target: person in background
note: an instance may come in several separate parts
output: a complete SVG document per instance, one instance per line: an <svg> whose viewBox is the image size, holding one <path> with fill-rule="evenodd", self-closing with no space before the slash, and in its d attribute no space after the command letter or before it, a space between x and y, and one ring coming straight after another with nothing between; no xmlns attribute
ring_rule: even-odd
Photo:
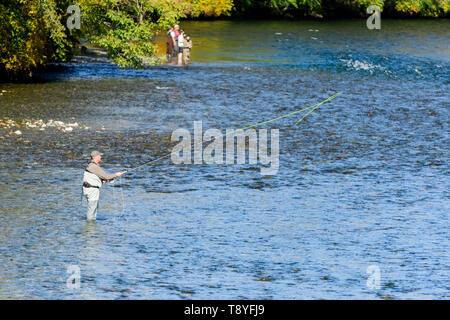
<svg viewBox="0 0 450 320"><path fill-rule="evenodd" d="M179 50L178 45L179 29L179 25L175 25L173 28L173 40L174 48L172 57L173 57L175 61L174 62L176 65L177 61L177 57Z"/></svg>
<svg viewBox="0 0 450 320"><path fill-rule="evenodd" d="M171 63L174 49L175 39L174 40L175 36L173 30L173 28L170 28L167 34L166 45L166 54L167 62L170 63Z"/></svg>
<svg viewBox="0 0 450 320"><path fill-rule="evenodd" d="M175 25L173 28L174 33L176 37L178 37L180 32L179 25Z"/></svg>
<svg viewBox="0 0 450 320"><path fill-rule="evenodd" d="M184 31L182 30L180 30L178 38L178 50L179 48L178 55L178 63L177 63L180 67L183 63L183 57L184 39Z"/></svg>
<svg viewBox="0 0 450 320"><path fill-rule="evenodd" d="M187 35L184 42L183 57L183 59L184 65L188 65L190 60L190 53L192 46L192 41L189 35Z"/></svg>

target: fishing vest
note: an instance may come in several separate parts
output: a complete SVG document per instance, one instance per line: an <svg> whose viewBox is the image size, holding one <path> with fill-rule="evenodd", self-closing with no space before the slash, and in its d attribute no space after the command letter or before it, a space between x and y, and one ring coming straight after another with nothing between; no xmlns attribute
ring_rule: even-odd
<svg viewBox="0 0 450 320"><path fill-rule="evenodd" d="M83 183L85 182L92 186L100 188L102 186L102 182L100 178L96 175L86 170L85 170L83 179Z"/></svg>

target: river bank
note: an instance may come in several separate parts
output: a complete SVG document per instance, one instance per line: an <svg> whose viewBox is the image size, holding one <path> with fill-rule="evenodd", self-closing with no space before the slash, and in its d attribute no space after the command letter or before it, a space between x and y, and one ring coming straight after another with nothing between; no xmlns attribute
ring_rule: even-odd
<svg viewBox="0 0 450 320"><path fill-rule="evenodd" d="M6 22L0 25L0 40L2 44L0 51L0 74L2 81L15 80L25 80L32 77L33 73L53 61L68 61L79 39L85 38L107 50L109 58L119 66L140 68L147 65L160 64L162 60L156 53L157 49L151 39L155 34L172 26L184 18L218 18L225 17L240 18L253 17L302 19L309 17L324 19L336 17L367 17L368 5L376 5L385 17L395 16L404 17L448 17L449 2L445 0L407 0L347 1L343 0L329 1L305 0L307 1L263 0L225 0L218 2L211 0L199 1L183 0L172 6L164 1L155 1L147 2L141 7L138 2L122 2L117 7L109 0L96 1L90 0L81 0L73 8L76 12L69 16L65 2L48 0L48 5L37 0L31 0L26 4L20 1L12 1L0 7L0 18ZM83 28L79 17L83 10Z"/></svg>
<svg viewBox="0 0 450 320"><path fill-rule="evenodd" d="M245 20L239 19L227 18L210 20L202 18L198 19L183 20L179 23L183 26L185 24L189 25L216 22L225 26L242 25L246 24L263 26L272 26L277 24L290 23L302 23L314 25L318 28L323 24L329 23L335 25L338 29L341 25L345 25L347 21L353 21L361 27L356 32L366 29L366 19L352 18L354 19L330 19L326 20L320 19L305 20L287 19L264 19L259 17L252 19ZM106 50L98 45L92 44L85 40L74 46L70 54L71 58L69 61L75 63L115 63L108 56ZM370 31L376 40L379 36L376 33L381 33L390 32L390 26L398 23L406 26L410 25L413 29L416 24L444 25L448 23L448 19L396 19L382 18L382 30L376 30ZM153 36L153 42L156 48L154 56L144 58L144 62L142 67L146 68L154 66L162 66L166 64L165 50L166 34L161 33ZM195 60L197 50L203 51L204 47L211 46L216 48L221 45L216 43L216 39L213 35L210 40L206 40L205 36L209 30L202 30L205 34L194 33L194 43L193 56ZM60 66L65 63L55 62L35 70L35 73L58 71ZM8 79L6 76L2 77L2 82L33 82L34 80L25 75L14 79ZM279 35L286 34L292 34L292 30L286 30L281 27L278 32ZM239 34L240 41L246 41ZM318 38L311 35L311 39L318 40ZM420 29L416 31L425 36ZM189 26L186 32L190 33ZM440 48L446 52L444 47ZM200 42L195 41L200 38ZM313 31L319 29L311 29Z"/></svg>

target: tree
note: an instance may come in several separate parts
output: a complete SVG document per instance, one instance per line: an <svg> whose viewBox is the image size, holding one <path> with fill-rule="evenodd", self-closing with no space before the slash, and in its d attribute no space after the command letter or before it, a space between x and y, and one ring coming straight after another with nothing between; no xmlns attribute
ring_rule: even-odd
<svg viewBox="0 0 450 320"><path fill-rule="evenodd" d="M197 17L202 15L217 16L228 13L232 6L232 0L157 0L80 0L76 2L81 6L82 24L82 33L89 41L105 48L109 57L117 64L124 67L141 67L145 63L158 63L155 59L148 60L149 57L154 57L156 49L153 39L156 33L166 30L180 19L187 17Z"/></svg>
<svg viewBox="0 0 450 320"><path fill-rule="evenodd" d="M13 76L16 74L31 74L32 70L54 59L65 60L70 54L71 42L61 21L62 17L61 11L53 0L10 0L6 3L0 3L0 72Z"/></svg>
<svg viewBox="0 0 450 320"><path fill-rule="evenodd" d="M67 61L71 55L72 48L79 37L85 38L105 48L110 58L120 66L129 67L141 67L146 60L156 64L156 60L148 59L153 57L155 52L154 35L166 29L182 18L188 17L211 16L215 17L224 14L228 14L232 7L232 0L9 0L0 4L0 73L8 78L24 75L31 75L33 70L45 65L48 61ZM81 10L81 30L70 30L65 26L68 15L66 11L69 5L79 5Z"/></svg>

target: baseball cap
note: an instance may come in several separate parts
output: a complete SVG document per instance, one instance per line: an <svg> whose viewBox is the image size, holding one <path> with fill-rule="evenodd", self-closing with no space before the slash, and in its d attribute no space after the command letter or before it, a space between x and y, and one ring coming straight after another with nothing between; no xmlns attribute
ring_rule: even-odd
<svg viewBox="0 0 450 320"><path fill-rule="evenodd" d="M103 153L98 152L100 151L95 150L93 151L92 151L90 155L92 156L90 157L94 157L99 155L103 155Z"/></svg>

